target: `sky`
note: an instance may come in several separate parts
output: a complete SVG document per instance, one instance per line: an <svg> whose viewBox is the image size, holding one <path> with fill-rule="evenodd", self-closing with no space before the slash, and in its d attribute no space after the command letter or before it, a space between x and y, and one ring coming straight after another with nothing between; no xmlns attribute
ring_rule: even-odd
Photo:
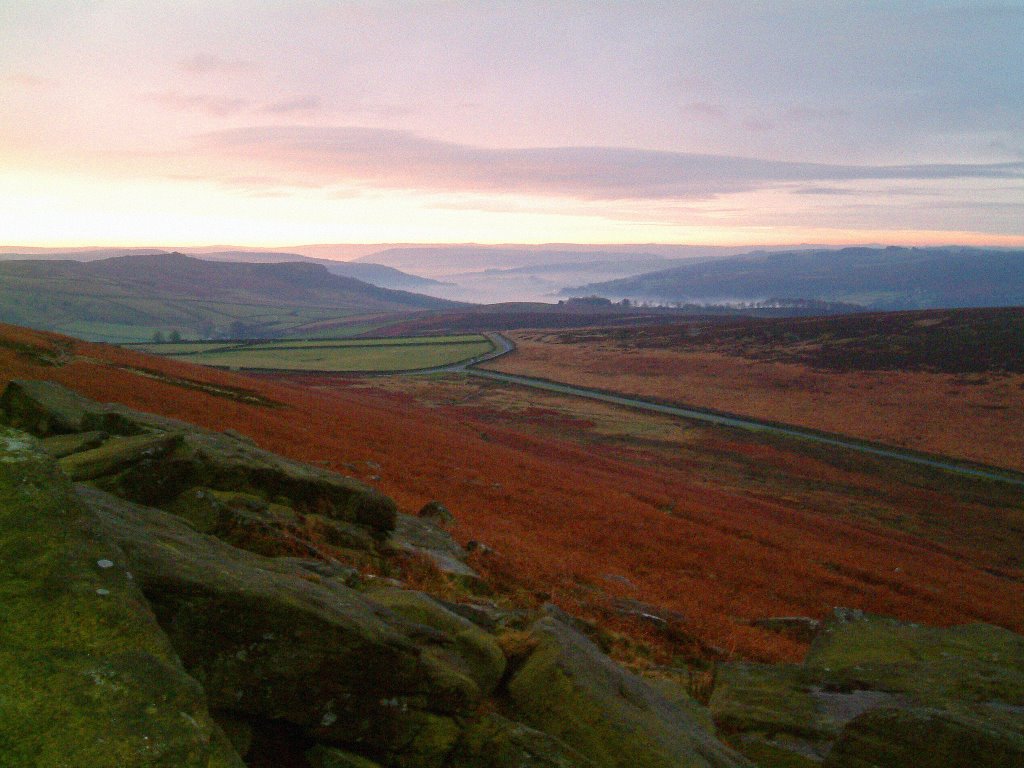
<svg viewBox="0 0 1024 768"><path fill-rule="evenodd" d="M981 244L1024 247L1024 2L786 2L684 2L358 0L217 2L0 0L0 243L38 246L353 243L395 242L788 244L792 243Z"/></svg>

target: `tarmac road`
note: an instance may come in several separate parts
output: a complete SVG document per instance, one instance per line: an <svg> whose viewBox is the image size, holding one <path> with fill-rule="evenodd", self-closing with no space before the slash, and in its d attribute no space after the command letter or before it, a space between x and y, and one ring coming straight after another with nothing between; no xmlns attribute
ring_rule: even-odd
<svg viewBox="0 0 1024 768"><path fill-rule="evenodd" d="M923 455L880 444L861 441L839 435L826 434L789 425L760 421L732 414L669 405L542 379L479 369L475 366L514 351L515 344L500 333L486 333L496 348L488 354L451 366L421 371L416 373L443 373L462 372L475 376L552 392L582 397L636 409L707 423L799 439L941 470L968 477L1000 482L1024 487L1024 475L1008 470L998 470L968 465L941 457Z"/></svg>

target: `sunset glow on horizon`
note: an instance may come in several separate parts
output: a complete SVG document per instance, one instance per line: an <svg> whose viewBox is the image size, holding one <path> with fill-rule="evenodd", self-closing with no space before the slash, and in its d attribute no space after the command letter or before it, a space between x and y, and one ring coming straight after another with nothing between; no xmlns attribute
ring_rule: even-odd
<svg viewBox="0 0 1024 768"><path fill-rule="evenodd" d="M892 7L791 2L768 8L742 3L489 3L483 2L81 3L13 0L0 7L0 244L38 247L235 245L270 247L314 243L686 243L704 245L858 244L1024 246L1024 7L913 1Z"/></svg>

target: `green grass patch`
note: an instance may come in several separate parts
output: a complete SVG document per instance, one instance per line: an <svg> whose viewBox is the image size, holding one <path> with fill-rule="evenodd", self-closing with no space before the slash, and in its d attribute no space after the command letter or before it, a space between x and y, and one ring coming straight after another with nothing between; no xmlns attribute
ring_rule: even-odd
<svg viewBox="0 0 1024 768"><path fill-rule="evenodd" d="M375 339L345 339L323 340L318 339L231 343L217 342L197 342L154 344L140 347L146 351L200 364L243 370L275 370L337 372L380 372L414 370L450 365L490 352L493 348L491 342L478 333L453 336L411 337Z"/></svg>

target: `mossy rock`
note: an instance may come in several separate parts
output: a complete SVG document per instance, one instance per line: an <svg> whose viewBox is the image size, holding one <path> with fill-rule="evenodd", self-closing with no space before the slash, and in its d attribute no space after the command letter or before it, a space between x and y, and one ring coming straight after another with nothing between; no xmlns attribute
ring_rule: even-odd
<svg viewBox="0 0 1024 768"><path fill-rule="evenodd" d="M810 648L804 666L819 671L835 688L879 690L902 694L920 706L929 707L967 706L993 701L1024 708L1024 637L1003 628L980 623L943 628L929 627L865 613L839 609Z"/></svg>
<svg viewBox="0 0 1024 768"><path fill-rule="evenodd" d="M212 768L241 768L242 763L208 713L200 684L187 674L126 567L125 554L97 528L88 509L79 504L67 479L30 436L0 427L0 764L13 766L97 768L111 766L182 766Z"/></svg>
<svg viewBox="0 0 1024 768"><path fill-rule="evenodd" d="M343 560L350 565L360 567L379 567L381 560L372 532L365 526L334 520L313 514L301 514L289 506L267 501L255 494L196 487L184 491L172 502L164 506L165 510L183 519L199 532L209 534L242 549L270 557L298 557Z"/></svg>
<svg viewBox="0 0 1024 768"><path fill-rule="evenodd" d="M846 742L847 759L852 761L858 744L867 744L873 737L855 737L861 730L899 719L892 711L934 712L936 724L985 722L994 727L1024 734L1024 637L991 625L976 624L944 628L929 627L853 610L838 609L817 635L803 665L730 664L720 667L710 706L717 725L743 753L763 765L802 765L822 760L837 739ZM899 727L886 731L887 751L906 757ZM917 749L914 727L907 727L907 750ZM875 711L891 713L876 720L868 716Z"/></svg>
<svg viewBox="0 0 1024 768"><path fill-rule="evenodd" d="M253 494L266 501L283 503L299 512L319 514L329 518L365 526L383 536L395 526L396 507L392 500L358 481L300 462L293 461L221 434L192 429L186 432L175 450L157 460L140 461L102 484L106 490L136 502L162 508L171 504L189 488L204 487L228 492Z"/></svg>
<svg viewBox="0 0 1024 768"><path fill-rule="evenodd" d="M0 398L0 418L8 425L28 432L38 437L99 430L113 434L126 435L138 434L147 430L107 406L96 403L63 386L50 381L13 380L8 384Z"/></svg>
<svg viewBox="0 0 1024 768"><path fill-rule="evenodd" d="M459 763L451 763L448 758L461 734L460 728L452 718L424 713L418 713L405 721L405 728L394 732L391 740L385 749L376 748L375 759L320 743L305 754L312 768L381 768L386 765L390 768L445 768Z"/></svg>
<svg viewBox="0 0 1024 768"><path fill-rule="evenodd" d="M879 708L863 714L850 722L824 762L823 768L950 768L957 765L966 768L1018 768L1024 764L1024 733L986 720L959 713L926 709Z"/></svg>
<svg viewBox="0 0 1024 768"><path fill-rule="evenodd" d="M450 611L437 601L422 592L378 585L365 593L370 600L387 608L409 621L439 630L447 637L431 651L448 664L461 670L477 685L482 695L489 695L496 688L504 673L506 665L505 657L495 638L465 618Z"/></svg>
<svg viewBox="0 0 1024 768"><path fill-rule="evenodd" d="M716 726L709 708L692 697L683 683L675 677L667 677L663 670L656 673L643 674L643 679L671 704L687 711L691 717L709 733L715 735Z"/></svg>
<svg viewBox="0 0 1024 768"><path fill-rule="evenodd" d="M180 421L134 411L118 404L98 404L56 383L43 381L12 381L0 397L0 416L6 423L20 427L40 437L100 430L119 436L140 436L137 441L109 441L93 451L68 455L67 471L76 479L96 480L105 490L143 504L165 508L188 488L204 486L221 490L255 494L272 503L281 499L296 509L368 527L382 537L395 526L396 508L392 500L358 481L311 465L286 459L233 436L204 429ZM173 450L132 453L136 448L152 448L147 441L162 445L160 435L175 435Z"/></svg>
<svg viewBox="0 0 1024 768"><path fill-rule="evenodd" d="M592 768L595 764L575 750L552 736L496 714L490 714L481 717L466 728L458 745L451 758L450 764L462 768Z"/></svg>
<svg viewBox="0 0 1024 768"><path fill-rule="evenodd" d="M478 586L482 585L482 581L477 573L465 563L467 553L446 530L440 527L431 519L415 517L410 515L400 514L396 517L394 529L386 541L387 546L392 550L426 556L443 573L468 587Z"/></svg>
<svg viewBox="0 0 1024 768"><path fill-rule="evenodd" d="M714 689L709 705L715 724L726 734L757 732L771 735L783 733L814 741L836 739L844 723L825 713L811 693L821 682L819 677L801 665L740 663L719 665Z"/></svg>
<svg viewBox="0 0 1024 768"><path fill-rule="evenodd" d="M387 750L381 753L381 761L391 768L444 768L449 765L449 757L461 735L461 728L453 718L425 712L411 714L402 721L402 728L394 730L390 736Z"/></svg>
<svg viewBox="0 0 1024 768"><path fill-rule="evenodd" d="M746 759L714 738L683 707L673 704L642 680L612 662L588 638L551 616L537 622L531 630L538 642L537 647L507 685L517 719L564 742L598 766L613 768L655 768L751 766Z"/></svg>
<svg viewBox="0 0 1024 768"><path fill-rule="evenodd" d="M760 768L820 768L823 759L832 744L815 744L780 733L771 735L764 733L745 733L732 736L728 742Z"/></svg>
<svg viewBox="0 0 1024 768"><path fill-rule="evenodd" d="M306 752L306 758L312 768L383 768L380 764L350 752L326 745L318 745Z"/></svg>
<svg viewBox="0 0 1024 768"><path fill-rule="evenodd" d="M254 732L251 722L232 713L220 710L211 712L213 719L222 729L236 753L243 758L247 757L254 740Z"/></svg>
<svg viewBox="0 0 1024 768"><path fill-rule="evenodd" d="M313 739L360 746L360 751L385 753L394 744L412 743L428 724L435 731L433 718L470 711L479 701L479 689L460 669L431 652L437 644L450 641L442 633L410 622L337 581L316 579L288 558L263 558L199 533L172 515L136 505L84 485L78 493L94 510L108 534L120 543L152 607L187 669L204 685L212 706L248 716L294 723Z"/></svg>
<svg viewBox="0 0 1024 768"><path fill-rule="evenodd" d="M55 458L62 458L79 452L96 448L103 444L111 436L105 431L90 431L86 432L57 435L41 439L41 446L47 453Z"/></svg>
<svg viewBox="0 0 1024 768"><path fill-rule="evenodd" d="M95 448L73 453L59 460L60 468L74 481L92 480L114 474L140 462L152 463L160 460L174 449L181 439L179 434L154 433L112 438Z"/></svg>

